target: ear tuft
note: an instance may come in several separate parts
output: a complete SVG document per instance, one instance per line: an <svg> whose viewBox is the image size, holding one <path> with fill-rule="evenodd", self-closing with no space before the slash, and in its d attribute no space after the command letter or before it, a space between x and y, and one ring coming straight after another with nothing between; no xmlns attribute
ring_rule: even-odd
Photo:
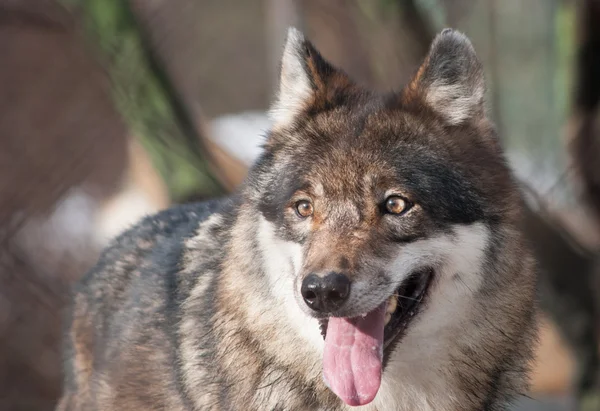
<svg viewBox="0 0 600 411"><path fill-rule="evenodd" d="M313 93L311 82L306 65L307 42L302 32L291 26L288 30L287 37L280 68L280 83L278 95L269 113L271 119L274 124L278 126L289 125L299 113L303 110L310 99Z"/></svg>
<svg viewBox="0 0 600 411"><path fill-rule="evenodd" d="M482 65L476 55L473 45L465 35L453 29L445 29L434 39L428 55L409 86L409 90L417 92L433 110L437 112L451 125L458 125L479 116L485 116L484 102L485 88L485 83Z"/></svg>

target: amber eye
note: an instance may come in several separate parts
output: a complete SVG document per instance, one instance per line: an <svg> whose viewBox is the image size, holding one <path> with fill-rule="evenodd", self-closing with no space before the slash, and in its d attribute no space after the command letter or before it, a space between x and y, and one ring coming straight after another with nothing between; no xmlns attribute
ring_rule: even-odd
<svg viewBox="0 0 600 411"><path fill-rule="evenodd" d="M387 212L397 215L403 214L405 212L410 208L410 205L407 200L406 200L401 197L396 195L391 195L393 196L388 197L385 204Z"/></svg>
<svg viewBox="0 0 600 411"><path fill-rule="evenodd" d="M311 203L309 201L305 200L301 200L295 203L296 214L297 213L299 217L305 218L311 216L313 213L313 207Z"/></svg>

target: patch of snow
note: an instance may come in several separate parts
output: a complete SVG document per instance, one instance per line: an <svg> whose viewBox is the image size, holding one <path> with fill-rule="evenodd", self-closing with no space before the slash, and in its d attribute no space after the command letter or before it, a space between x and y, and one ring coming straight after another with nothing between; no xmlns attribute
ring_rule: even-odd
<svg viewBox="0 0 600 411"><path fill-rule="evenodd" d="M262 152L262 144L265 142L267 133L271 126L271 122L266 113L258 111L249 111L247 112L237 113L218 117L210 122L210 129L209 138L215 143L248 166L252 165Z"/></svg>

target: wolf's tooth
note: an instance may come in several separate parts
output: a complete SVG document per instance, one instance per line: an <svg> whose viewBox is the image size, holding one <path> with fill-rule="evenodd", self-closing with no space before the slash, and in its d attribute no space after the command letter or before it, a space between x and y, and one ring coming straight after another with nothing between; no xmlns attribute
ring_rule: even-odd
<svg viewBox="0 0 600 411"><path fill-rule="evenodd" d="M385 325L386 325L390 322L391 318L391 314L390 313L386 313L385 316Z"/></svg>
<svg viewBox="0 0 600 411"><path fill-rule="evenodd" d="M393 313L396 310L397 306L397 299L395 295L391 296L388 302L387 309L386 311L389 313Z"/></svg>

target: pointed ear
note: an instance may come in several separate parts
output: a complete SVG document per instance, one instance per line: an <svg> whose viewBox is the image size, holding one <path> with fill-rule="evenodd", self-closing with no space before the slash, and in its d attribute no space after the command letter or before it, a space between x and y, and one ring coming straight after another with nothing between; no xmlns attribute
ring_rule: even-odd
<svg viewBox="0 0 600 411"><path fill-rule="evenodd" d="M315 48L304 36L299 30L292 27L289 29L280 68L280 81L278 94L270 110L269 115L275 127L284 127L292 124L298 116L312 105L325 104L334 90L349 85L350 81L345 74L335 68L323 58Z"/></svg>
<svg viewBox="0 0 600 411"><path fill-rule="evenodd" d="M485 116L484 98L485 90L485 82L482 66L469 39L464 35L452 29L445 29L434 39L428 55L414 78L407 87L405 96L409 100L416 97L421 98L450 125L458 125Z"/></svg>

